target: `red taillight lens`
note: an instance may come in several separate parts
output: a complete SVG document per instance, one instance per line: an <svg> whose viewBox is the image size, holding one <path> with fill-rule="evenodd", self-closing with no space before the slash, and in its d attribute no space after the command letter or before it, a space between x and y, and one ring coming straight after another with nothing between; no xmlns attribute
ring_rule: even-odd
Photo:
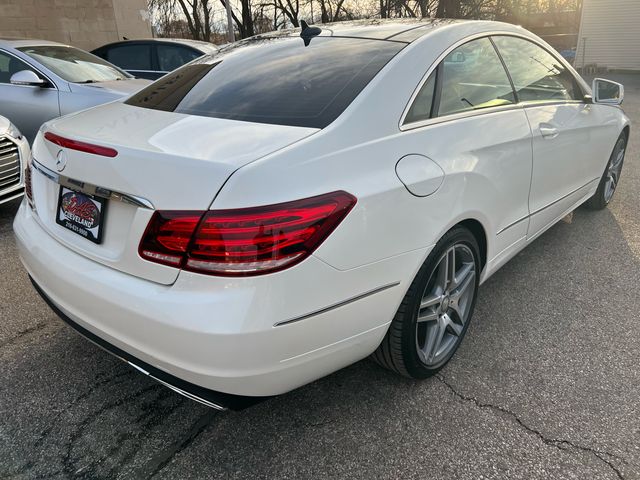
<svg viewBox="0 0 640 480"><path fill-rule="evenodd" d="M92 154L110 157L115 157L119 154L115 149L83 142L71 139L65 138L51 132L45 132L44 137L47 140L59 146Z"/></svg>
<svg viewBox="0 0 640 480"><path fill-rule="evenodd" d="M139 247L139 254L144 258L154 262L177 267L181 267L190 241L203 213L199 211L156 211L151 219Z"/></svg>
<svg viewBox="0 0 640 480"><path fill-rule="evenodd" d="M316 249L338 225L357 202L354 196L341 191L306 199L263 207L202 212L201 219L196 212L155 212L139 248L141 256L149 260L174 266L180 266L190 271L229 276L254 275L281 270L301 261Z"/></svg>

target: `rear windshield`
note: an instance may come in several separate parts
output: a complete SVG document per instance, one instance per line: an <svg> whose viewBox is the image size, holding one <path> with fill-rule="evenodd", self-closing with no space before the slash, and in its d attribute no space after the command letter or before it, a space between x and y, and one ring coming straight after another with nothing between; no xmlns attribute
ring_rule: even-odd
<svg viewBox="0 0 640 480"><path fill-rule="evenodd" d="M336 119L388 61L404 47L405 43L365 39L320 37L313 38L306 47L302 38L252 40L241 47L223 49L221 54L204 57L164 77L127 100L129 105L195 115L254 122L317 128L323 128Z"/></svg>

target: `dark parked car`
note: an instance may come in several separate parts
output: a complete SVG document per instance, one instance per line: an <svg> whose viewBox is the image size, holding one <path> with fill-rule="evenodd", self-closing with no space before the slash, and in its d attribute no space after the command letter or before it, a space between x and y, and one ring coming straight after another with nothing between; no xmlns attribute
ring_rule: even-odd
<svg viewBox="0 0 640 480"><path fill-rule="evenodd" d="M179 67L203 55L216 53L218 49L212 44L206 42L182 39L146 39L144 40L126 40L105 45L92 51L92 53L116 65L136 77L154 80Z"/></svg>

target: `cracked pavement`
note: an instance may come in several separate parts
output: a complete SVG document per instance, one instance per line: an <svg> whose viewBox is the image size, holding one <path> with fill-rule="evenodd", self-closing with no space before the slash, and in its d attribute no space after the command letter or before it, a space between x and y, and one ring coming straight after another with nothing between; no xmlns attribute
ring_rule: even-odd
<svg viewBox="0 0 640 480"><path fill-rule="evenodd" d="M609 208L597 213L578 208L570 222L560 222L504 267L481 287L474 320L456 357L438 376L419 383L400 378L366 360L304 387L241 412L217 412L183 398L143 376L78 336L61 322L37 296L19 262L11 230L11 220L17 208L16 201L0 208L0 478L105 478L297 478L568 479L640 479L640 140L634 127L618 192ZM626 84L625 109L636 125L640 122L640 75L609 75Z"/></svg>

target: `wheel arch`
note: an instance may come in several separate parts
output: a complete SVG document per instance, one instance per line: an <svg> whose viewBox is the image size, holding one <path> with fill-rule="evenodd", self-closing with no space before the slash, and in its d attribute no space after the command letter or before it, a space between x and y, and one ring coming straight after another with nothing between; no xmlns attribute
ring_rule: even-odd
<svg viewBox="0 0 640 480"><path fill-rule="evenodd" d="M472 218L468 218L457 223L453 228L460 225L470 231L477 241L480 252L480 260L481 266L480 271L482 271L486 265L487 261L487 248L488 248L486 231L482 223L476 219Z"/></svg>
<svg viewBox="0 0 640 480"><path fill-rule="evenodd" d="M628 124L626 124L622 130L621 134L622 133L624 133L626 137L627 142L629 141L630 135L630 125Z"/></svg>

